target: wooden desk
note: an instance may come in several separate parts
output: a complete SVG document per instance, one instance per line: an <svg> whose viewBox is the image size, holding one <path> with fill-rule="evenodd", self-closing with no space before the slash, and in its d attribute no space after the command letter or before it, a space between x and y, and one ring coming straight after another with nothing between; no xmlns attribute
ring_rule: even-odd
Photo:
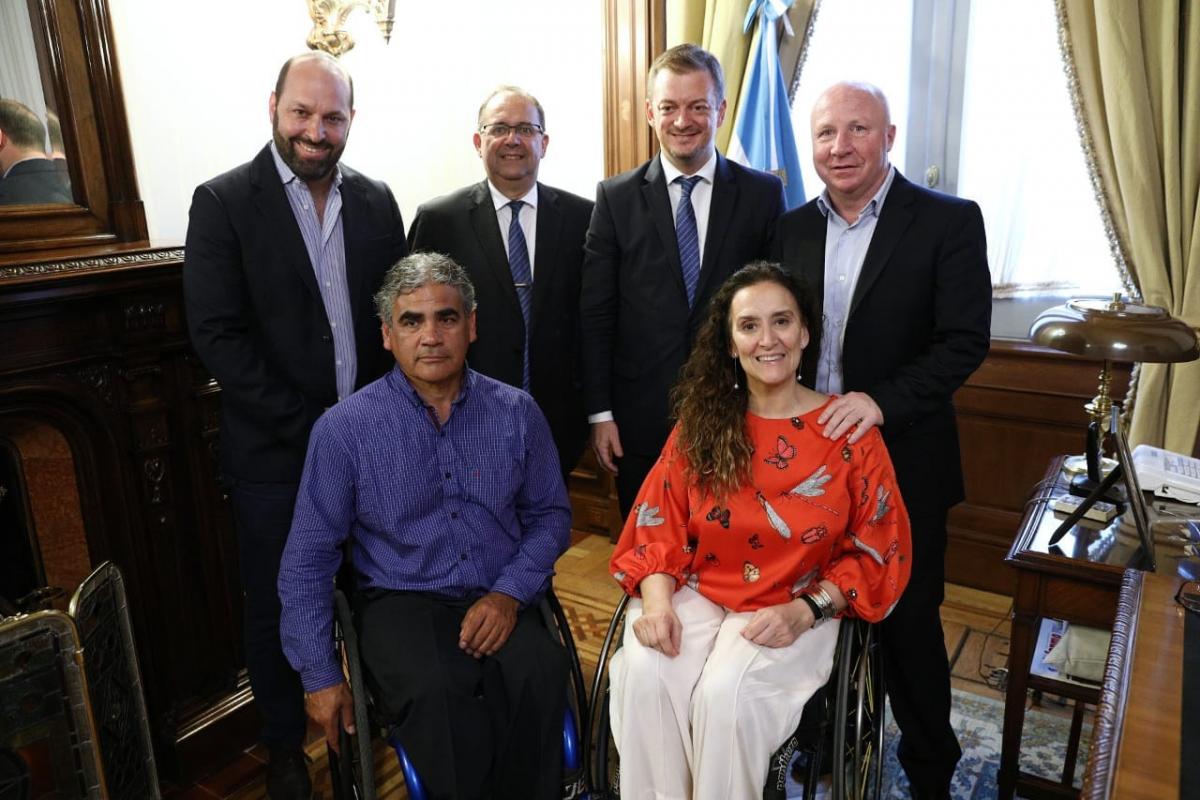
<svg viewBox="0 0 1200 800"><path fill-rule="evenodd" d="M1096 729L1082 792L1083 798L1120 798L1124 800L1157 800L1180 797L1180 768L1184 625L1186 612L1173 598L1183 578L1131 570L1126 573L1120 594L1097 715Z"/></svg>
<svg viewBox="0 0 1200 800"><path fill-rule="evenodd" d="M1036 797L1077 797L1079 793L1070 786L1075 752L1067 752L1068 771L1062 784L1019 772L1018 761L1028 688L1032 688L1091 703L1099 702L1099 689L1030 675L1031 661L1041 619L1047 617L1104 629L1112 627L1124 570L1140 555L1136 539L1118 535L1119 519L1102 528L1089 521L1081 522L1053 548L1047 542L1065 515L1057 515L1048 507L1051 498L1067 492L1068 483L1061 474L1062 457L1054 459L1032 495L1021 528L1005 560L1017 572L1017 588L1014 596L1007 690L998 786L1000 799L1011 798L1018 786L1024 795Z"/></svg>

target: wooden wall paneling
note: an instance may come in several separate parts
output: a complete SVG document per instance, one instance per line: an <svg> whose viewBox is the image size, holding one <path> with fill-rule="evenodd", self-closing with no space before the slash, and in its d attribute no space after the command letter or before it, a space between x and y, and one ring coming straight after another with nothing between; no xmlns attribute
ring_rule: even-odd
<svg viewBox="0 0 1200 800"><path fill-rule="evenodd" d="M610 176L631 169L649 159L657 150L656 139L645 118L644 101L647 96L646 76L651 62L665 49L666 31L666 0L605 0L604 111L605 175Z"/></svg>
<svg viewBox="0 0 1200 800"><path fill-rule="evenodd" d="M950 511L947 559L947 581L1010 595L1015 587L1015 577L1002 561L1017 532L1030 493L1041 478L1051 457L1083 452L1087 419L1083 405L1095 395L1100 364L1023 342L995 340L983 364L955 396L967 499ZM1112 392L1115 399L1123 398L1128 388L1130 365L1115 365Z"/></svg>

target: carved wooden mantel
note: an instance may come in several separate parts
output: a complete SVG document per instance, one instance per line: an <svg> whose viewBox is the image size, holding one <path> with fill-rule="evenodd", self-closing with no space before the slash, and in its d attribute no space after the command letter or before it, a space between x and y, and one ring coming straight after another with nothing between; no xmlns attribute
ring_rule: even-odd
<svg viewBox="0 0 1200 800"><path fill-rule="evenodd" d="M92 566L112 559L125 575L160 773L182 779L206 767L212 756L254 733L247 725L250 696L241 667L240 611L235 544L217 477L218 388L189 348L182 298L182 250L177 248L120 248L84 257L32 260L0 266L0 430L47 426L66 439L72 458L88 560Z"/></svg>

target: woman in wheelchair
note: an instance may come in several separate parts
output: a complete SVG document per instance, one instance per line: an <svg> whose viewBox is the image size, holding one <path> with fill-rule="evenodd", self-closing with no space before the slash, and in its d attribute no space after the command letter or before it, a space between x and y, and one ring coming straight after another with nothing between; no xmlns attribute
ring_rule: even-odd
<svg viewBox="0 0 1200 800"><path fill-rule="evenodd" d="M863 428L863 435L825 439L820 416L830 398L798 383L802 351L810 342L806 299L795 279L776 265L757 261L734 274L716 294L672 398L678 423L642 487L611 561L611 572L631 596L623 646L610 664L612 733L620 756L620 789L622 798L750 798L761 794L771 754L797 726L805 702L829 678L841 613L877 622L888 614L908 582L911 551L909 522L879 430Z"/></svg>

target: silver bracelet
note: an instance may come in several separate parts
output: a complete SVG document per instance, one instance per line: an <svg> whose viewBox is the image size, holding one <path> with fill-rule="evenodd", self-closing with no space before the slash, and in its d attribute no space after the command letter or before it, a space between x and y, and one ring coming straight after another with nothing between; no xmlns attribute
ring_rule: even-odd
<svg viewBox="0 0 1200 800"><path fill-rule="evenodd" d="M820 612L819 622L823 622L835 617L837 612L832 598L828 592L819 585L814 589L806 594L813 600Z"/></svg>

